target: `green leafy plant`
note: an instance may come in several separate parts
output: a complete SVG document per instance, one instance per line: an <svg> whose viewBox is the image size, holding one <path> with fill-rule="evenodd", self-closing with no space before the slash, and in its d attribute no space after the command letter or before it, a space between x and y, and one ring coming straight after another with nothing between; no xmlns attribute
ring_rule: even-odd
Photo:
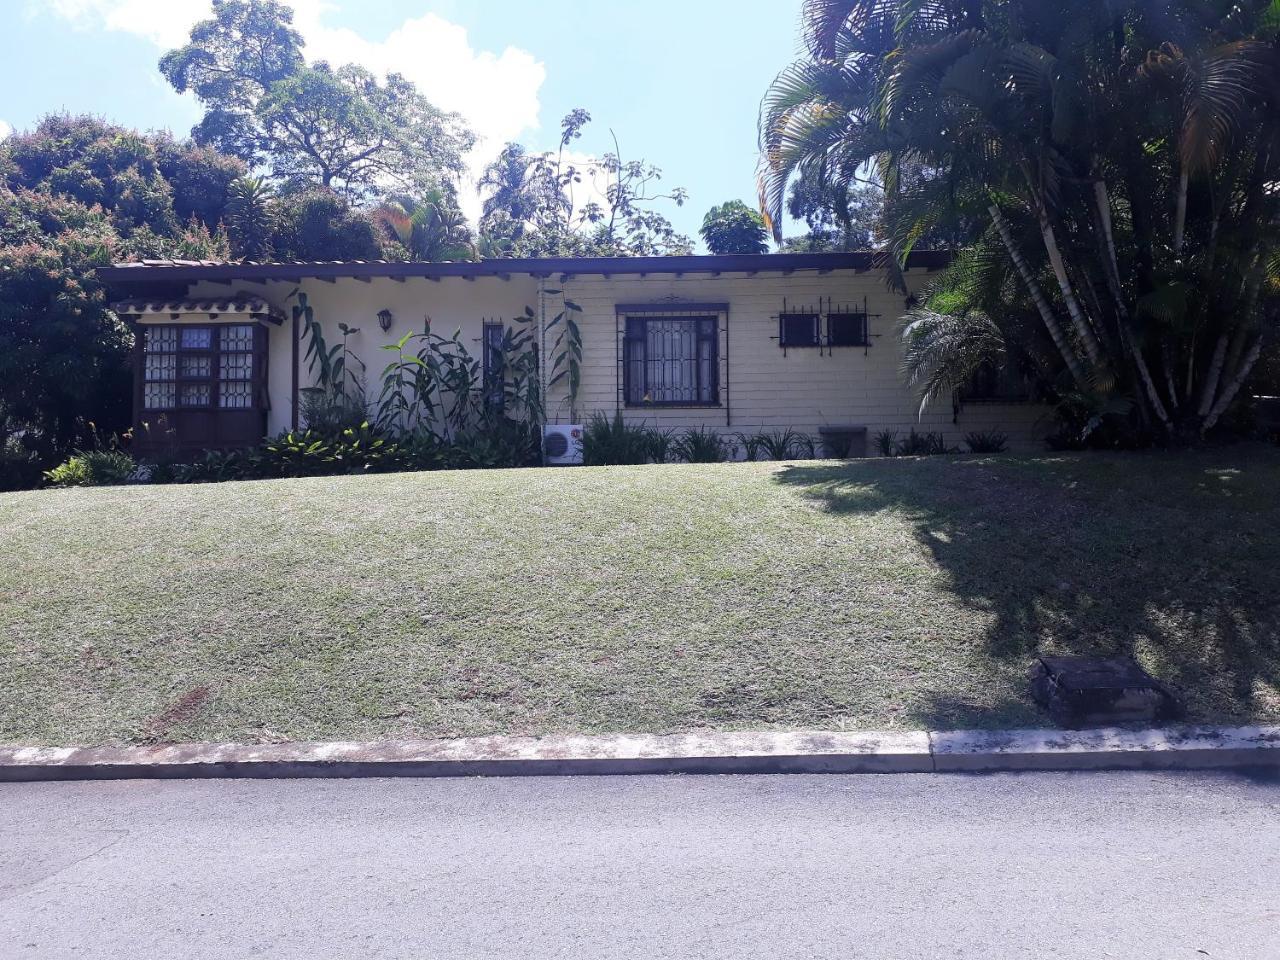
<svg viewBox="0 0 1280 960"><path fill-rule="evenodd" d="M755 435L754 440L758 449L763 449L771 460L778 461L793 459L797 453L800 435L794 429L788 428L784 430L775 430Z"/></svg>
<svg viewBox="0 0 1280 960"><path fill-rule="evenodd" d="M953 451L948 448L941 433L935 432L921 433L912 428L908 434L899 442L895 451L896 456L925 456L946 454Z"/></svg>
<svg viewBox="0 0 1280 960"><path fill-rule="evenodd" d="M817 456L817 439L812 435L801 432L797 432L795 435L794 445L797 458L804 459L815 459Z"/></svg>
<svg viewBox="0 0 1280 960"><path fill-rule="evenodd" d="M688 429L676 439L671 450L677 458L690 463L705 463L720 462L726 459L726 448L723 440L717 432L706 427L701 427Z"/></svg>
<svg viewBox="0 0 1280 960"><path fill-rule="evenodd" d="M444 449L445 463L450 469L484 469L530 467L541 465L542 455L541 429L538 425L501 416L494 416L486 419L474 429L458 437L453 444Z"/></svg>
<svg viewBox="0 0 1280 960"><path fill-rule="evenodd" d="M364 364L349 348L349 338L361 331L344 323L337 324L342 337L341 343L328 346L323 330L305 293L296 290L291 296L297 300L291 310L294 321L302 321L306 350L304 358L315 381L315 385L301 389L303 411L308 427L326 432L353 428L366 419L368 406L363 385Z"/></svg>
<svg viewBox="0 0 1280 960"><path fill-rule="evenodd" d="M673 428L664 429L656 428L647 428L646 437L651 462L659 464L671 462L675 455L675 446L677 439L677 431Z"/></svg>
<svg viewBox="0 0 1280 960"><path fill-rule="evenodd" d="M582 307L565 297L562 290L546 290L546 296L561 296L562 307L546 326L546 332L559 328L550 354L552 358L551 377L548 383L548 390L563 380L567 385L567 401L571 420L576 419L576 406L581 384L583 345L581 328L574 316L582 314Z"/></svg>
<svg viewBox="0 0 1280 960"><path fill-rule="evenodd" d="M49 485L57 487L118 485L129 482L137 469L137 464L130 455L121 450L97 450L81 451L77 450L65 462L46 472L44 476Z"/></svg>
<svg viewBox="0 0 1280 960"><path fill-rule="evenodd" d="M735 436L743 452L745 461L756 461L760 452L763 447L763 442L761 436L757 434L751 435L740 432Z"/></svg>
<svg viewBox="0 0 1280 960"><path fill-rule="evenodd" d="M612 418L600 412L595 413L585 426L582 439L584 463L588 465L615 465L648 463L653 453L653 441L650 430L642 425L633 425L625 422L619 410Z"/></svg>
<svg viewBox="0 0 1280 960"><path fill-rule="evenodd" d="M970 451L974 453L1000 453L1006 450L1008 439L1007 435L999 431L971 431L965 435L964 440Z"/></svg>
<svg viewBox="0 0 1280 960"><path fill-rule="evenodd" d="M895 455L897 448L897 431L891 430L884 430L877 433L874 439L875 446L880 455L886 457L891 457Z"/></svg>

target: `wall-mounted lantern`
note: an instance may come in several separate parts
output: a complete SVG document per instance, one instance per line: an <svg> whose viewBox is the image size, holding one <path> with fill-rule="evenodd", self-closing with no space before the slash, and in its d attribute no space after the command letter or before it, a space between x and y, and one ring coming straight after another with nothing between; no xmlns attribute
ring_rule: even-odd
<svg viewBox="0 0 1280 960"><path fill-rule="evenodd" d="M384 309L378 312L377 317L380 328L384 332L388 332L393 324L394 317L390 310Z"/></svg>

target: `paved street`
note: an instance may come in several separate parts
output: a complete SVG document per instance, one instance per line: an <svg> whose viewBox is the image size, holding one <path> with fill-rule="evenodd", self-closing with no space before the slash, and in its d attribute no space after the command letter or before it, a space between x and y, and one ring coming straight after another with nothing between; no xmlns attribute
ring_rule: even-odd
<svg viewBox="0 0 1280 960"><path fill-rule="evenodd" d="M0 957L9 958L472 958L996 958L1269 959L1280 957L1280 782L1274 775L1098 773L977 776L724 777L462 780L134 782L0 785Z"/></svg>

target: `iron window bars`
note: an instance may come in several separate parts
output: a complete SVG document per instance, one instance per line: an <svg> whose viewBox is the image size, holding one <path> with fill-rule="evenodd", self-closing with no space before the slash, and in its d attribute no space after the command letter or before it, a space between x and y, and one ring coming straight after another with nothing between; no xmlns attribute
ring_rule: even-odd
<svg viewBox="0 0 1280 960"><path fill-rule="evenodd" d="M652 316L626 316L623 355L624 398L627 406L667 407L719 406L719 367L718 318L714 316Z"/></svg>
<svg viewBox="0 0 1280 960"><path fill-rule="evenodd" d="M865 297L861 310L842 304L837 310L831 298L820 299L817 307L790 307L784 297L782 312L777 315L779 333L775 338L783 352L793 348L817 348L820 353L830 354L835 347L861 347L868 351L874 334L870 333L870 318L880 316L869 314Z"/></svg>
<svg viewBox="0 0 1280 960"><path fill-rule="evenodd" d="M502 412L505 406L505 359L503 354L505 338L505 325L500 321L485 320L482 327L483 359L482 367L483 375L483 392L485 408L491 412Z"/></svg>

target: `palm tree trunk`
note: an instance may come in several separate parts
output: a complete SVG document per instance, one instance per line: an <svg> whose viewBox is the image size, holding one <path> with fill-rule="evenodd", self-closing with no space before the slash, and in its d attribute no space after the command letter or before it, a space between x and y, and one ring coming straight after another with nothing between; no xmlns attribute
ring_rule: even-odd
<svg viewBox="0 0 1280 960"><path fill-rule="evenodd" d="M1165 377L1166 386L1172 408L1176 410L1180 404L1174 378L1174 366L1175 362L1170 345L1167 339L1162 339L1162 364Z"/></svg>
<svg viewBox="0 0 1280 960"><path fill-rule="evenodd" d="M1082 387L1088 387L1088 379L1075 352L1037 281L1016 245L1010 229L998 206L992 202L988 211L1012 261L1027 288L1052 339L1059 350L1076 383Z"/></svg>
<svg viewBox="0 0 1280 960"><path fill-rule="evenodd" d="M1100 345L1076 297L1070 280L1067 274L1064 261L1056 241L1056 236L1044 205L1036 201L1036 211L1040 228L1049 259L1064 299L1069 315L1085 349L1086 354L1095 368L1101 368L1104 364Z"/></svg>
<svg viewBox="0 0 1280 960"><path fill-rule="evenodd" d="M1097 209L1105 246L1108 284L1118 309L1123 315L1127 315L1127 308L1124 304L1118 263L1117 249L1115 243L1108 189L1104 180L1097 179L1093 182L1095 203Z"/></svg>
<svg viewBox="0 0 1280 960"><path fill-rule="evenodd" d="M1182 251L1185 228L1189 174L1184 167L1180 175L1173 235L1173 248L1175 258L1180 256Z"/></svg>
<svg viewBox="0 0 1280 960"><path fill-rule="evenodd" d="M1206 418L1212 407L1226 356L1229 338L1225 330L1219 337L1217 341L1210 366L1201 393L1200 402L1197 413L1202 418Z"/></svg>
<svg viewBox="0 0 1280 960"><path fill-rule="evenodd" d="M1260 332L1255 338L1251 347L1233 377L1222 391L1203 423L1201 433L1209 431L1228 408L1252 370L1261 352L1264 338Z"/></svg>
<svg viewBox="0 0 1280 960"><path fill-rule="evenodd" d="M1151 408L1167 431L1171 432L1173 427L1166 409L1160 397L1139 343L1127 323L1121 323L1121 329L1134 359L1134 363L1144 384Z"/></svg>

